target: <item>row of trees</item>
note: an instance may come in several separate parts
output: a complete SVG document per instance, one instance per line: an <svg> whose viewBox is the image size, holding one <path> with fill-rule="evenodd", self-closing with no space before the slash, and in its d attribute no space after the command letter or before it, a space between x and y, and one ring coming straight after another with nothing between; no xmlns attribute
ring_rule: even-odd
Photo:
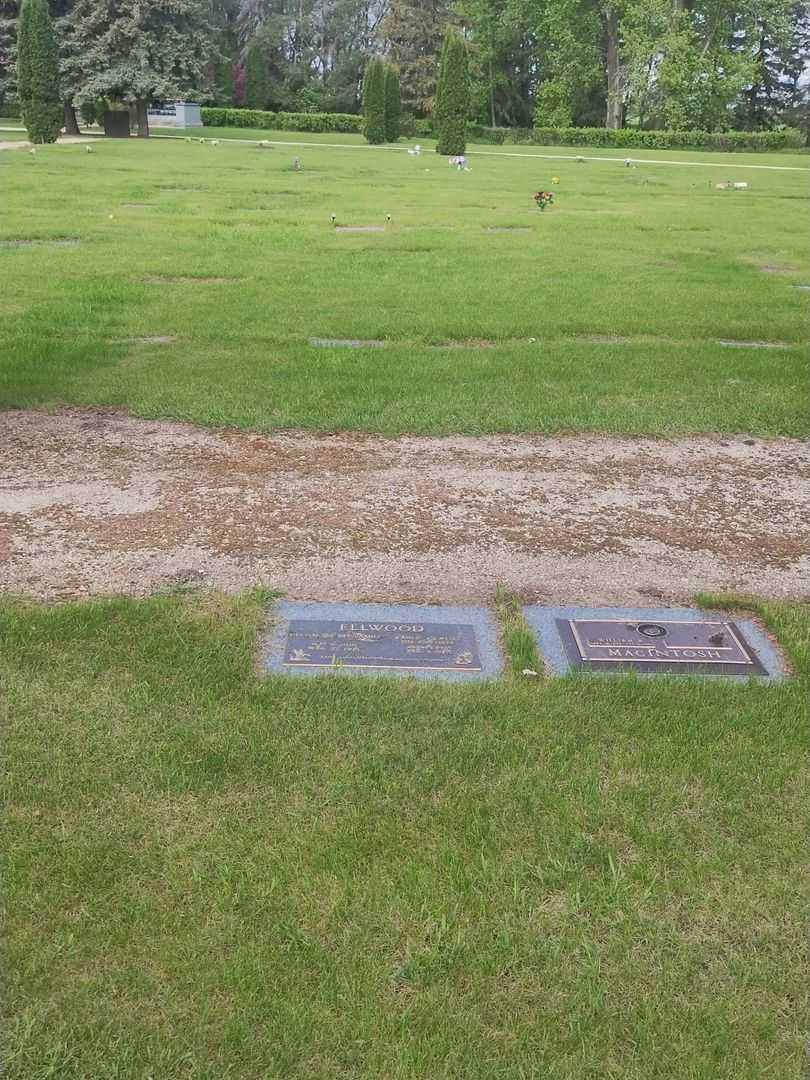
<svg viewBox="0 0 810 1080"><path fill-rule="evenodd" d="M440 55L447 25L455 26L466 39L470 64L470 119L497 126L624 126L758 129L796 122L807 115L808 87L802 76L810 60L810 7L805 0L258 0L215 0L222 60L215 83L220 103L277 109L359 111L362 100L362 81L368 56L382 55L399 70L403 112L418 117L433 115Z"/></svg>
<svg viewBox="0 0 810 1080"><path fill-rule="evenodd" d="M807 118L808 87L803 75L810 59L810 7L805 0L172 0L137 0L51 0L61 56L63 88L75 101L93 94L170 97L190 89L219 104L301 111L360 111L364 72L370 56L383 56L399 70L403 113L429 117L434 111L440 54L447 26L455 26L466 40L470 69L470 119L494 125L640 125L645 127L766 128ZM14 97L14 52L18 13L17 0L0 0L0 101Z"/></svg>
<svg viewBox="0 0 810 1080"><path fill-rule="evenodd" d="M79 108L93 115L103 101L105 107L129 107L136 113L140 134L148 134L147 109L150 100L175 100L192 93L197 97L209 82L216 35L209 0L136 0L50 0L22 0L21 10L10 15L10 0L6 0L0 30L0 105L9 99L19 105L27 123L36 110L31 98L32 87L36 103L49 102L44 111L53 117L52 98L55 93L60 115L69 132L78 130L74 111ZM46 122L44 131L36 130L37 141L41 141L49 129Z"/></svg>

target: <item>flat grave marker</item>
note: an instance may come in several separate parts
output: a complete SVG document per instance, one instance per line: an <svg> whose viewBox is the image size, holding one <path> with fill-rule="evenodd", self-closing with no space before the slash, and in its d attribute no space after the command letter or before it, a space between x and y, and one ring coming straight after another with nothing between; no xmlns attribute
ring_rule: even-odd
<svg viewBox="0 0 810 1080"><path fill-rule="evenodd" d="M274 606L275 624L262 649L262 665L266 671L306 676L325 674L408 676L449 681L473 681L499 676L503 666L495 621L485 609L401 605L283 602Z"/></svg>
<svg viewBox="0 0 810 1080"><path fill-rule="evenodd" d="M555 675L575 671L617 674L629 671L647 675L691 675L737 679L752 677L775 679L784 678L785 668L776 648L767 636L752 620L736 618L724 613L709 613L697 609L567 608L527 607L524 613L537 638L538 648Z"/></svg>
<svg viewBox="0 0 810 1080"><path fill-rule="evenodd" d="M310 346L320 348L334 348L338 347L357 348L381 348L385 347L386 341L379 339L338 339L313 337L309 339Z"/></svg>
<svg viewBox="0 0 810 1080"><path fill-rule="evenodd" d="M53 238L14 238L0 239L0 246L13 248L37 246L56 246L60 247L75 246L79 244L79 238L59 237Z"/></svg>
<svg viewBox="0 0 810 1080"><path fill-rule="evenodd" d="M787 343L783 342L773 342L749 340L742 340L720 339L718 342L721 346L729 348L745 348L768 349L783 349L789 347Z"/></svg>

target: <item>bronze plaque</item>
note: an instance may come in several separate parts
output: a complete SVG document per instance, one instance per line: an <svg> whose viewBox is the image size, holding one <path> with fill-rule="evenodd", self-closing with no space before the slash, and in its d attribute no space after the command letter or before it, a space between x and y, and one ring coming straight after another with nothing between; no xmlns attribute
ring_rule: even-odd
<svg viewBox="0 0 810 1080"><path fill-rule="evenodd" d="M294 619L289 622L283 664L288 668L342 666L360 668L461 671L482 671L474 625L415 621L367 621Z"/></svg>
<svg viewBox="0 0 810 1080"><path fill-rule="evenodd" d="M557 626L572 666L581 670L629 670L652 673L739 675L764 675L767 671L734 622L719 620L665 620L635 621L624 619L574 619L557 619Z"/></svg>

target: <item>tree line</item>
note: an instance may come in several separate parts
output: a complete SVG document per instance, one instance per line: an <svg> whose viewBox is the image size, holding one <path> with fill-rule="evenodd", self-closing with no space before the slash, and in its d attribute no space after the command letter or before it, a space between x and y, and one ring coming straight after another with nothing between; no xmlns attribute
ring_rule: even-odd
<svg viewBox="0 0 810 1080"><path fill-rule="evenodd" d="M402 114L419 118L434 115L441 50L449 26L465 40L469 69L469 120L492 126L594 126L716 130L773 128L785 124L807 127L810 6L798 0L172 0L138 0L51 0L64 101L81 107L101 98L127 100L143 111L149 99L168 99L188 95L219 105L289 111L361 112L365 71L377 56L398 70ZM20 15L17 0L0 0L0 109L12 108L17 98L15 54Z"/></svg>

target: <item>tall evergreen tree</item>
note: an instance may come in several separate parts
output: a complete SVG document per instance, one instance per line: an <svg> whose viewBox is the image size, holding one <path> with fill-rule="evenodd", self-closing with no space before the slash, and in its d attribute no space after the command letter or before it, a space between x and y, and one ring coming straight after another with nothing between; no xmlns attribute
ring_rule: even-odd
<svg viewBox="0 0 810 1080"><path fill-rule="evenodd" d="M367 66L363 86L363 101L365 120L365 136L368 142L374 144L381 144L385 142L386 138L385 97L386 90L385 83L385 65L382 59L378 57L372 57Z"/></svg>
<svg viewBox="0 0 810 1080"><path fill-rule="evenodd" d="M386 142L396 142L400 136L401 106L399 73L396 67L392 65L386 65L385 74L385 128Z"/></svg>
<svg viewBox="0 0 810 1080"><path fill-rule="evenodd" d="M31 141L35 143L51 143L56 141L63 121L64 111L60 87L58 51L48 6L48 0L23 0L20 13L17 46L17 84L23 119Z"/></svg>
<svg viewBox="0 0 810 1080"><path fill-rule="evenodd" d="M63 22L66 58L63 65L63 77L68 91L77 104L104 97L112 101L134 103L138 121L138 135L148 136L147 108L150 100L176 100L199 94L208 77L208 62L212 52L212 28L208 20L209 10L208 0L143 0L134 5L131 0L75 0L73 8Z"/></svg>
<svg viewBox="0 0 810 1080"><path fill-rule="evenodd" d="M459 155L464 153L466 146L466 127L469 105L469 81L466 43L458 31L451 27L446 32L440 64L434 113L434 127L437 137L436 152L447 155Z"/></svg>
<svg viewBox="0 0 810 1080"><path fill-rule="evenodd" d="M246 64L245 89L245 104L249 109L266 110L270 91L269 82L265 60L261 49L258 43L253 43L248 50Z"/></svg>
<svg viewBox="0 0 810 1080"><path fill-rule="evenodd" d="M216 104L231 108L234 103L234 64L231 55L225 55L223 59L215 64L213 74L213 90Z"/></svg>

